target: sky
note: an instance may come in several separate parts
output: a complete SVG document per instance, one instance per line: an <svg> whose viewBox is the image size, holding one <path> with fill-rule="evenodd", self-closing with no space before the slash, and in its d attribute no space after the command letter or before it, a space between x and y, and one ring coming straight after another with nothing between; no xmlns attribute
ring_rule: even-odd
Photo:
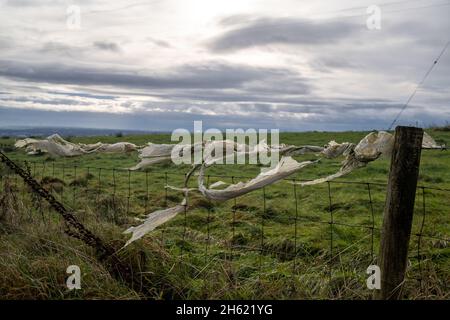
<svg viewBox="0 0 450 320"><path fill-rule="evenodd" d="M387 129L450 39L450 0L401 0L359 1L336 0L327 1L307 0L181 0L115 1L97 0L0 0L0 127L27 126L55 126L169 131L178 128L193 129L193 121L202 119L204 128L262 128L286 131ZM444 124L450 120L450 48L447 48L396 124L427 126ZM370 5L376 5L379 11L367 11Z"/></svg>

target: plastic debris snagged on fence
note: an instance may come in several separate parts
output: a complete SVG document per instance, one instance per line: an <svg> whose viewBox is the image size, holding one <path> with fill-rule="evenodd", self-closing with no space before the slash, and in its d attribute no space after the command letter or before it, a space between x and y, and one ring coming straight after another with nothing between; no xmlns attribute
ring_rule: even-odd
<svg viewBox="0 0 450 320"><path fill-rule="evenodd" d="M332 140L332 144L324 150L323 154L330 159L342 155L346 156L339 171L329 176L305 182L295 183L304 186L318 184L333 180L337 178L348 174L357 168L364 167L367 163L375 160L382 156L389 156L392 151L394 140L392 134L383 131L373 132L364 137L356 146L353 144L348 143L338 144ZM334 150L330 153L329 149Z"/></svg>
<svg viewBox="0 0 450 320"><path fill-rule="evenodd" d="M130 170L138 170L143 169L157 163L165 162L170 161L172 151L175 146L174 144L159 144L147 143L149 145L139 150L139 154L140 162L135 166L130 168Z"/></svg>
<svg viewBox="0 0 450 320"><path fill-rule="evenodd" d="M308 165L316 163L321 160L298 162L288 155L292 155L319 152L319 156L323 156L327 158L346 157L339 171L331 175L306 182L294 183L304 186L323 183L348 174L358 168L363 167L382 156L389 156L392 152L394 141L394 135L384 131L368 133L357 145L346 142L340 144L334 141L327 144L325 148L313 146L272 146L272 150L276 149L283 156L275 168L263 169L259 175L247 182L240 182L230 185L223 189L216 189L227 184L220 181L207 188L204 184L205 169L217 163L220 158L206 155L202 164L194 166L185 182L185 188L169 187L173 189L182 191L186 194L182 204L163 210L159 210L149 214L142 224L137 227L130 228L124 232L133 234L127 245L140 238L160 225L168 221L187 208L187 202L188 192L193 190L187 188L187 181L194 171L199 169L198 188L202 195L211 200L224 201L232 199L277 182L297 172ZM433 149L442 148L427 133L423 140L423 148ZM247 147L243 154L250 154L258 151L262 148L268 148L263 141L251 151Z"/></svg>
<svg viewBox="0 0 450 320"><path fill-rule="evenodd" d="M122 153L137 150L137 146L131 143L126 142L122 142L111 144L104 144L100 142L93 144L76 144L65 140L57 134L54 134L43 140L29 139L18 140L15 144L15 147L20 148L26 148L27 154L48 153L55 156L69 157L82 155L96 152L101 153Z"/></svg>
<svg viewBox="0 0 450 320"><path fill-rule="evenodd" d="M445 147L446 146L441 146L436 143L436 142L428 133L424 132L423 133L422 148L427 149L444 149Z"/></svg>
<svg viewBox="0 0 450 320"><path fill-rule="evenodd" d="M204 171L207 167L203 165L200 169L200 174L198 180L198 187L200 192L207 198L211 200L224 201L235 198L255 190L257 190L272 184L289 176L307 166L318 162L318 160L314 161L310 161L298 162L291 157L282 157L278 165L274 168L263 172L247 182L240 182L230 185L224 189L220 190L213 188L223 184L223 182L212 185L209 189L204 186Z"/></svg>
<svg viewBox="0 0 450 320"><path fill-rule="evenodd" d="M185 209L185 205L181 204L174 207L162 210L155 211L148 216L144 223L136 227L130 227L122 233L127 234L132 233L132 237L128 240L124 247L137 240L141 238L146 234L153 230L160 225L172 219L179 213L183 212Z"/></svg>
<svg viewBox="0 0 450 320"><path fill-rule="evenodd" d="M172 219L179 213L187 209L188 193L194 190L187 188L188 180L195 171L199 169L198 190L207 199L218 201L226 201L275 183L299 171L309 165L316 163L321 160L298 162L290 156L311 153L330 159L345 155L345 159L339 171L331 175L310 181L294 183L304 186L323 183L348 174L355 169L362 167L382 156L388 156L392 151L394 138L392 134L382 131L369 133L356 145L348 142L338 143L334 140L329 142L325 147L311 146L288 146L283 144L269 147L263 140L252 149L246 145L227 140L202 142L193 145L159 144L150 143L139 151L140 163L129 170L138 170L154 164L170 160L173 153L181 155L188 151L196 156L199 151L202 164L195 165L186 177L184 188L170 187L184 192L184 198L181 204L164 210L159 210L149 214L141 225L127 229L124 233L133 233L126 246L140 238L160 225ZM229 163L226 158L245 155L254 155L263 150L281 155L281 159L274 168L263 168L260 174L248 181L229 185L223 189L218 189L226 183L218 182L206 188L204 182L205 170L209 167L218 163ZM88 145L84 144L76 144L66 141L56 134L51 136L44 140L25 139L16 142L16 147L29 147L34 153L38 150L61 156L73 156L96 152L126 152L138 149L135 144L124 142L108 144L97 143ZM444 148L436 143L432 137L424 133L422 147L428 149L439 149ZM222 145L222 151L219 155L213 154L212 150L217 150L217 144Z"/></svg>

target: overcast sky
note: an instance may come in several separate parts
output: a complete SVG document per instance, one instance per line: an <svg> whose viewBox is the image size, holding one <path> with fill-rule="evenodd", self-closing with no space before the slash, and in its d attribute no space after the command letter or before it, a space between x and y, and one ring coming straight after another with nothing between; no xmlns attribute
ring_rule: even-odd
<svg viewBox="0 0 450 320"><path fill-rule="evenodd" d="M96 0L0 0L0 126L60 126L155 130L192 129L192 120L204 120L204 128L278 128L282 130L319 130L386 129L450 38L450 0L318 1L314 0L181 0L116 1ZM441 124L450 119L450 47L400 118L399 124ZM378 5L381 10L381 29L368 30L366 22L370 15L366 11L369 5ZM79 6L81 15L80 29L66 12L70 5Z"/></svg>

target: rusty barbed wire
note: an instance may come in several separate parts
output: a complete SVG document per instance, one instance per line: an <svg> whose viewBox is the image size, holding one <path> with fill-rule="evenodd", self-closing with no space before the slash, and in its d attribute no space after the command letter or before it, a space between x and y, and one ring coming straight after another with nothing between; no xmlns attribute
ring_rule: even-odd
<svg viewBox="0 0 450 320"><path fill-rule="evenodd" d="M115 250L105 245L101 239L90 231L82 224L78 220L72 213L68 211L64 205L60 202L38 182L31 175L28 170L26 171L11 160L0 150L0 157L2 162L23 179L30 188L41 198L46 200L52 208L60 214L64 219L66 228L65 233L82 241L96 250L102 260L103 259L113 254Z"/></svg>

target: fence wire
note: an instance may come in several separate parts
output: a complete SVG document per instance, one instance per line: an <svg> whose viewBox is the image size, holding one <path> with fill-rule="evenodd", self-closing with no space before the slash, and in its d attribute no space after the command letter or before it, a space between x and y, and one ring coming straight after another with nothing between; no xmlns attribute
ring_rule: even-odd
<svg viewBox="0 0 450 320"><path fill-rule="evenodd" d="M362 243L368 245L363 254L367 257L366 266L377 263L377 248L380 235L383 201L386 184L377 182L336 180L327 182L324 187L315 189L313 195L321 201L325 200L326 206L314 214L304 203L312 196L308 188L295 185L300 180L291 178L284 181L283 195L274 198L278 191L271 193L267 190L272 187L262 188L259 195L245 196L231 200L231 212L218 213L225 205L193 197L188 201L200 203L200 209L184 212L174 221L156 229L161 247L170 248L187 267L190 263L186 257L201 259L208 266L212 260L223 260L229 267L230 281L236 284L239 280L237 275L247 268L261 274L270 269L274 261L282 263L290 262L289 273L293 276L301 274L300 262L304 259L309 261L319 256L325 256L330 283L342 269L343 255ZM185 176L170 172L136 171L114 168L89 167L32 161L22 165L31 170L32 175L44 184L51 180L60 187L49 183L52 193L75 210L82 210L84 215L96 212L119 226L124 217L141 216L161 208L165 208L181 201L181 195L165 186L182 182ZM427 266L440 263L438 258L450 244L448 228L444 234L436 229L436 225L429 218L428 197L439 197L446 200L450 199L450 189L424 186L418 186L417 191L415 217L417 230L413 230L409 260L418 267L416 277L409 275L409 279L417 280L421 289L426 279ZM346 206L339 200L342 193L356 192L367 195L362 206L367 208L367 219L360 218L356 224L345 217ZM300 240L308 238L308 226L317 226L327 244L318 251ZM268 204L273 199L282 204L292 204L286 215L277 216ZM42 201L38 196L35 203L44 223L51 223L51 208L47 206L46 218ZM0 190L3 190L3 179L12 179L18 187L17 176L0 166ZM217 175L207 175L206 186L214 179L228 179L233 183L238 179L247 179L252 177ZM275 219L288 228L293 229L292 235L280 228L276 230L270 220ZM347 235L344 229L361 231L364 235L357 239L353 237L353 233ZM256 254L257 265L252 265L246 257ZM24 198L27 194L26 187L23 183L19 193ZM249 233L251 239L258 239L249 244L246 240ZM448 219L448 206L442 214ZM219 229L223 233L215 235L213 231ZM352 263L347 260L348 268L353 268ZM316 193L317 189L322 189L322 194ZM229 235L223 235L226 228ZM274 238L278 244L274 246Z"/></svg>

